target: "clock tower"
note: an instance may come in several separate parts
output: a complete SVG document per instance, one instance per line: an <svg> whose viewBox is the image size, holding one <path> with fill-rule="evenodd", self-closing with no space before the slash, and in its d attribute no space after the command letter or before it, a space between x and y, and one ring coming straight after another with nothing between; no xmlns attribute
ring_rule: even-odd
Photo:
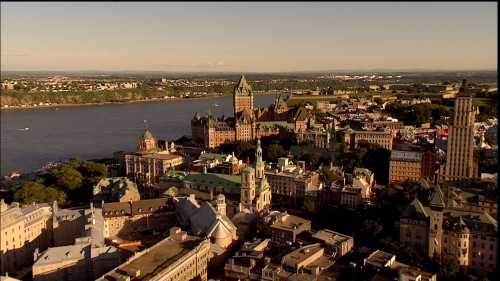
<svg viewBox="0 0 500 281"><path fill-rule="evenodd" d="M443 233L442 227L443 223L443 210L445 206L443 194L441 188L438 186L436 186L431 194L429 203L430 211L429 234L429 244L428 242L429 249L428 253L430 257L434 257L437 254L441 254L442 235Z"/></svg>

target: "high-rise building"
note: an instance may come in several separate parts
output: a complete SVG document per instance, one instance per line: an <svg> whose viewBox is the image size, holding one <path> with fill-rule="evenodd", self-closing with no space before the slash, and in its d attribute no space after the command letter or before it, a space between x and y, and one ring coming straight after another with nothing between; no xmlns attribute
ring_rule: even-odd
<svg viewBox="0 0 500 281"><path fill-rule="evenodd" d="M474 120L473 97L466 86L466 80L464 79L456 98L453 117L450 120L448 135L447 156L446 162L441 169L441 180L445 186L451 183L461 186L469 183L473 180L478 178L478 165L473 159L474 135Z"/></svg>

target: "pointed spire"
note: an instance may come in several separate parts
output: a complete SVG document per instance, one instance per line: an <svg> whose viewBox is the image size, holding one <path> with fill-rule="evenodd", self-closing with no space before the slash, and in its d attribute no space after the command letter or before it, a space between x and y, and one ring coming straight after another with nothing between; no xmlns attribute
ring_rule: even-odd
<svg viewBox="0 0 500 281"><path fill-rule="evenodd" d="M234 95L248 95L252 96L253 94L253 92L251 88L248 84L247 82L244 74L243 73L237 85L235 86L234 91Z"/></svg>
<svg viewBox="0 0 500 281"><path fill-rule="evenodd" d="M201 117L198 111L197 111L194 116L195 121L196 120L199 120Z"/></svg>
<svg viewBox="0 0 500 281"><path fill-rule="evenodd" d="M255 166L256 168L263 167L264 167L264 163L262 159L262 153L261 142L259 138L257 141L257 147L255 157L256 155Z"/></svg>
<svg viewBox="0 0 500 281"><path fill-rule="evenodd" d="M436 207L445 208L444 199L443 193L440 187L437 185L432 192L429 204L430 207Z"/></svg>

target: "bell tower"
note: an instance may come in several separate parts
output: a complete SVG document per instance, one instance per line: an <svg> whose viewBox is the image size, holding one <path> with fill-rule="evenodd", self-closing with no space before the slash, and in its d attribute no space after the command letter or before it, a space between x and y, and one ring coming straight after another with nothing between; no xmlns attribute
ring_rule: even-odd
<svg viewBox="0 0 500 281"><path fill-rule="evenodd" d="M256 187L255 180L255 171L252 167L247 167L242 170L241 176L241 180L240 203L240 211L246 208L250 211L253 211L252 204L255 197L256 196L255 191Z"/></svg>
<svg viewBox="0 0 500 281"><path fill-rule="evenodd" d="M264 177L264 163L262 159L262 155L261 142L259 138L257 141L256 157L255 168L256 174L256 178L263 179Z"/></svg>

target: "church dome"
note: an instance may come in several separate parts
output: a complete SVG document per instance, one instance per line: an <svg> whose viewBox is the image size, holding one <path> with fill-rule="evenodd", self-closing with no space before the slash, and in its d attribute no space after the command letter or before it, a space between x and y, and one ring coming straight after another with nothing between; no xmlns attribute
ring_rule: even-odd
<svg viewBox="0 0 500 281"><path fill-rule="evenodd" d="M238 161L238 160L235 156L233 151L232 156L230 159L230 162L233 163L237 163Z"/></svg>
<svg viewBox="0 0 500 281"><path fill-rule="evenodd" d="M148 129L146 129L144 135L143 134L143 139L153 139L153 137L151 133L150 133Z"/></svg>

